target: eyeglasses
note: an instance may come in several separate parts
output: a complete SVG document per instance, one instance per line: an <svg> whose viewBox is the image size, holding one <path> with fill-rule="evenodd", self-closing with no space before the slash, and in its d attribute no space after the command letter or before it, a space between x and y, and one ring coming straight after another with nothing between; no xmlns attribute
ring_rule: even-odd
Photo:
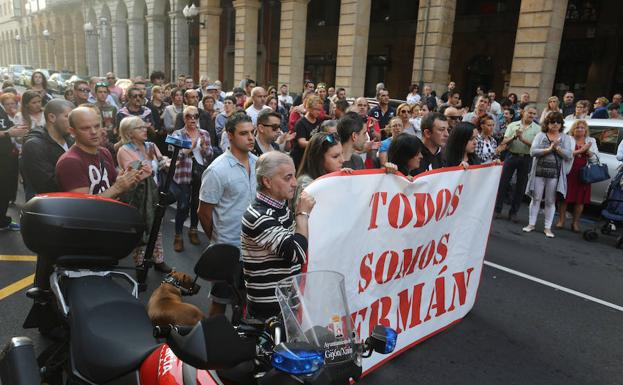
<svg viewBox="0 0 623 385"><path fill-rule="evenodd" d="M109 84L105 82L98 82L97 84L96 82L96 87L108 87Z"/></svg>
<svg viewBox="0 0 623 385"><path fill-rule="evenodd" d="M133 94L128 97L130 98L140 98L143 96L140 94Z"/></svg>
<svg viewBox="0 0 623 385"><path fill-rule="evenodd" d="M77 91L82 92L90 92L90 89L88 88L78 88Z"/></svg>
<svg viewBox="0 0 623 385"><path fill-rule="evenodd" d="M402 113L400 114L405 113L409 113L409 111L407 110L402 110L398 113Z"/></svg>
<svg viewBox="0 0 623 385"><path fill-rule="evenodd" d="M199 118L199 114L187 114L186 113L185 118L189 119L196 120Z"/></svg>
<svg viewBox="0 0 623 385"><path fill-rule="evenodd" d="M550 124L557 124L561 125L564 123L561 121L551 121Z"/></svg>
<svg viewBox="0 0 623 385"><path fill-rule="evenodd" d="M463 117L459 116L446 116L447 119L454 120L459 120Z"/></svg>
<svg viewBox="0 0 623 385"><path fill-rule="evenodd" d="M280 130L281 127L280 124L261 124L260 122L261 125L265 127L269 127L273 129L273 131L277 131Z"/></svg>

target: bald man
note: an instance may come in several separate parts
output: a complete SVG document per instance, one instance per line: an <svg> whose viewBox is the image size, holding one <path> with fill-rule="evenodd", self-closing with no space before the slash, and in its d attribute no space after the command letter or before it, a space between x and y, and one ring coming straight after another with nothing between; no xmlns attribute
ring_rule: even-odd
<svg viewBox="0 0 623 385"><path fill-rule="evenodd" d="M142 170L130 169L123 171L118 175L110 152L99 145L101 138L101 129L100 118L93 108L79 107L69 112L69 132L75 139L75 144L58 159L55 171L57 181L60 191L74 192L97 195L108 198L117 198L120 194L133 188L138 182Z"/></svg>
<svg viewBox="0 0 623 385"><path fill-rule="evenodd" d="M266 106L267 94L266 90L261 87L254 87L251 92L251 97L254 103L245 110L246 114L251 117L252 121L254 127L257 127L257 117L261 111L270 107Z"/></svg>

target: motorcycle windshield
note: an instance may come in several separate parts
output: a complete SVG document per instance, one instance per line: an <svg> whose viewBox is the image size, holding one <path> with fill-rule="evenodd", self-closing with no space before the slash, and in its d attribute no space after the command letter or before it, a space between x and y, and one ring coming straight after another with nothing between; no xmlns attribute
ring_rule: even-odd
<svg viewBox="0 0 623 385"><path fill-rule="evenodd" d="M346 361L353 361L360 366L361 357L348 307L345 291L344 276L340 273L329 271L315 271L292 276L277 283L276 294L281 310L287 342L306 342L324 351L326 364L339 363Z"/></svg>

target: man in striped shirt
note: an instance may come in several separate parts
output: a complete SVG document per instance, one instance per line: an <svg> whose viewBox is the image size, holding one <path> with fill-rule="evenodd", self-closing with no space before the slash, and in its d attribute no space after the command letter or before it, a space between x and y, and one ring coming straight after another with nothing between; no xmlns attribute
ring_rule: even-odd
<svg viewBox="0 0 623 385"><path fill-rule="evenodd" d="M293 198L297 184L294 163L288 155L276 151L272 151L262 155L257 161L256 168L258 191L255 201L249 206L242 219L241 245L249 316L260 319L266 319L280 313L279 307L275 294L275 288L278 281L299 273L306 257L308 232L308 219L315 202L313 197L302 191L293 216L288 207L287 201Z"/></svg>

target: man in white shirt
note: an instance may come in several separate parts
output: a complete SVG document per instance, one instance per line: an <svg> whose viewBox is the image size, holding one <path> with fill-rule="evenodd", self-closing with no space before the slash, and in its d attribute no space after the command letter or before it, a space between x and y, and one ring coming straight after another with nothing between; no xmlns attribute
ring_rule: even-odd
<svg viewBox="0 0 623 385"><path fill-rule="evenodd" d="M293 98L289 95L288 90L288 86L284 83L280 88L280 93L278 97L279 102L288 112L293 103Z"/></svg>
<svg viewBox="0 0 623 385"><path fill-rule="evenodd" d="M490 107L489 111L497 117L498 116L502 114L502 110L501 105L495 100L496 96L496 94L493 90L488 92L488 96L490 103Z"/></svg>
<svg viewBox="0 0 623 385"><path fill-rule="evenodd" d="M254 87L251 91L251 96L253 104L248 107L245 111L248 116L251 117L254 128L257 126L257 118L260 112L265 109L269 109L271 107L266 106L267 94L265 89L261 87Z"/></svg>

